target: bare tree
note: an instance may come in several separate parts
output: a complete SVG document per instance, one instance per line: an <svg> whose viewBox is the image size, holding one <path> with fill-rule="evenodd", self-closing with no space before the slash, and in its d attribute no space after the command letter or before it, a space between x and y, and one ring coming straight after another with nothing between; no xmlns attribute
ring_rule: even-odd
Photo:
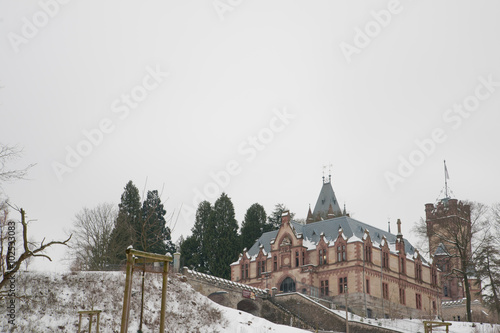
<svg viewBox="0 0 500 333"><path fill-rule="evenodd" d="M4 274L6 270L6 254L9 234L8 236L8 206L6 201L2 201L0 204L0 270L1 274Z"/></svg>
<svg viewBox="0 0 500 333"><path fill-rule="evenodd" d="M14 180L19 179L24 179L27 174L28 170L36 164L31 164L22 169L10 169L5 165L9 162L19 157L22 153L22 149L16 146L11 146L0 143L0 180L1 182Z"/></svg>
<svg viewBox="0 0 500 333"><path fill-rule="evenodd" d="M74 239L71 245L71 255L74 261L72 265L84 270L103 270L107 268L111 260L109 250L111 235L117 216L117 211L113 204L106 203L102 203L91 209L85 207L80 212L76 214L72 232L74 235Z"/></svg>
<svg viewBox="0 0 500 333"><path fill-rule="evenodd" d="M500 251L498 247L493 245L498 242L493 234L488 233L485 237L486 241L480 249L475 257L476 267L478 282L481 281L481 291L483 295L483 299L487 306L496 313L500 318Z"/></svg>
<svg viewBox="0 0 500 333"><path fill-rule="evenodd" d="M53 260L47 255L43 253L47 248L57 244L66 245L70 241L71 235L65 241L52 241L48 243L45 243L45 238L41 241L39 245L35 246L34 249L30 249L30 245L28 239L28 223L26 220L26 213L21 207L20 209L10 206L21 214L21 221L17 222L10 220L7 222L8 238L8 249L5 261L6 270L3 274L0 281L0 290L6 286L20 268L24 261L34 257L43 257L51 261ZM14 231L16 223L21 223L22 229L22 247L21 254L18 256L16 252L16 247L15 245L16 241L15 237L10 236L9 232Z"/></svg>

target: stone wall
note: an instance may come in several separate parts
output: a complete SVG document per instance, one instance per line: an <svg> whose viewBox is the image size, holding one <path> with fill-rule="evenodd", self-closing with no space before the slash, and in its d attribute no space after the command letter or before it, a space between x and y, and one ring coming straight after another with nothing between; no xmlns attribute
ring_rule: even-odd
<svg viewBox="0 0 500 333"><path fill-rule="evenodd" d="M340 316L326 307L299 293L276 295L276 297L269 299L284 307L295 314L299 318L315 329L323 330L327 331L346 332L345 317ZM350 333L391 333L397 332L386 328L379 327L365 323L349 322L349 329Z"/></svg>

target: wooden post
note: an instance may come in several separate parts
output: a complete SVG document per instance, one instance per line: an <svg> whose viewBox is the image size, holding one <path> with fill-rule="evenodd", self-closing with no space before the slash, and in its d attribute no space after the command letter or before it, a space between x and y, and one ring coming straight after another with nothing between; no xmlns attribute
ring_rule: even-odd
<svg viewBox="0 0 500 333"><path fill-rule="evenodd" d="M162 276L163 274L162 287L162 294L161 305L160 326L160 333L164 333L165 331L165 327L166 305L166 294L167 290L168 274L168 268L169 262L164 261L166 262L163 262L163 271Z"/></svg>
<svg viewBox="0 0 500 333"><path fill-rule="evenodd" d="M82 315L83 314L79 313L79 318L78 333L82 332L81 331L81 325Z"/></svg>
<svg viewBox="0 0 500 333"><path fill-rule="evenodd" d="M99 333L99 329L100 317L100 312L98 312L97 315L97 320L96 329L96 333Z"/></svg>
<svg viewBox="0 0 500 333"><path fill-rule="evenodd" d="M161 333L165 332L166 299L166 295L168 278L168 264L172 261L172 257L158 254L135 250L131 248L126 249L127 259L127 264L125 288L123 306L121 328L120 333L128 333L128 328L130 304L132 284L133 269L135 262L134 256L141 257L149 262L163 262L164 265L163 270L162 299L161 304L160 331Z"/></svg>
<svg viewBox="0 0 500 333"><path fill-rule="evenodd" d="M133 255L128 248L126 252L127 254L127 264L126 277L124 297L123 306L122 318L121 327L120 333L128 333L128 326L129 312L131 293L132 280L133 270L134 258L133 260Z"/></svg>
<svg viewBox="0 0 500 333"><path fill-rule="evenodd" d="M93 314L91 313L89 313L89 327L88 332L90 333L92 332L92 328Z"/></svg>

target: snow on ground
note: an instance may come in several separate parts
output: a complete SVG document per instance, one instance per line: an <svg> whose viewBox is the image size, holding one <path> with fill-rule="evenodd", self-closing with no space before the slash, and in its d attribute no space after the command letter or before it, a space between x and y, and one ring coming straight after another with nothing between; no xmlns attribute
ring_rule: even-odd
<svg viewBox="0 0 500 333"><path fill-rule="evenodd" d="M37 272L21 272L17 274L16 289L17 296L26 296L16 301L16 328L7 323L6 311L7 299L0 301L0 332L45 333L55 333L76 332L78 327L78 310L102 309L100 333L118 333L120 328L125 277L124 272L69 272L59 273ZM302 333L306 331L275 324L241 311L220 306L192 289L190 285L181 281L178 275L169 275L167 313L167 332L188 332L267 333ZM143 332L157 332L159 325L161 290L161 274L146 273L144 323ZM129 329L129 333L136 333L139 326L140 300L140 276L136 272L133 285ZM87 333L88 320L84 320L82 326Z"/></svg>
<svg viewBox="0 0 500 333"><path fill-rule="evenodd" d="M424 332L422 320L416 319L400 319L396 320L388 319L368 319L357 316L358 315L349 314L349 321L363 322L366 324L370 324L377 327L385 327L397 331L407 333L420 333ZM449 328L449 333L500 333L500 325L484 324L476 323L449 321L453 324ZM345 311L331 310L334 312L345 318ZM445 328L443 327L433 329L433 332L445 332Z"/></svg>
<svg viewBox="0 0 500 333"><path fill-rule="evenodd" d="M55 333L76 332L78 325L78 310L102 309L100 333L118 333L120 328L125 277L124 272L66 272L62 273L34 272L21 272L17 274L16 289L17 296L26 296L16 301L16 328L8 324L6 314L6 299L0 301L0 332L41 333ZM268 321L241 311L220 306L195 291L177 275L169 275L167 313L167 332L180 332L275 333L300 333L309 332L287 326L277 325ZM146 273L144 323L143 332L157 332L159 325L161 290L161 274ZM368 323L376 327L382 326L406 333L424 332L421 320L385 320L365 319L351 314L349 320ZM135 273L132 294L129 333L136 333L139 327L140 293L140 275ZM471 323L459 322L452 322L450 333L500 333L500 325L478 324L473 328ZM84 320L82 328L87 329L88 321ZM343 317L346 312L333 310Z"/></svg>

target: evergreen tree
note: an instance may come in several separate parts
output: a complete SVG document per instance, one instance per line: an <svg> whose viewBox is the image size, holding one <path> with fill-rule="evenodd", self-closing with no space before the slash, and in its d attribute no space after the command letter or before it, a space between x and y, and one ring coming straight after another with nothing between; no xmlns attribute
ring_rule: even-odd
<svg viewBox="0 0 500 333"><path fill-rule="evenodd" d="M170 229L166 225L165 217L166 212L156 189L152 191L148 191L146 199L143 204L142 211L142 217L135 230L136 238L134 248L143 251L161 254L168 252L172 254L175 252L175 246L172 242Z"/></svg>
<svg viewBox="0 0 500 333"><path fill-rule="evenodd" d="M221 278L230 279L230 264L238 258L239 251L238 226L234 212L234 207L229 197L223 192L220 197L215 203L207 225L204 231L205 234L203 246L207 255L207 262L210 273Z"/></svg>
<svg viewBox="0 0 500 333"><path fill-rule="evenodd" d="M245 248L249 249L268 227L267 226L267 216L265 210L263 206L257 203L255 203L248 209L245 215L244 220L242 223L241 232L241 250Z"/></svg>
<svg viewBox="0 0 500 333"><path fill-rule="evenodd" d="M198 271L206 272L206 270L200 269L199 264L200 259L199 244L193 234L185 239L180 246L180 251L181 255L182 265Z"/></svg>
<svg viewBox="0 0 500 333"><path fill-rule="evenodd" d="M270 231L279 229L281 224L281 217L283 212L288 210L288 208L283 204L279 203L275 205L275 208L268 218L268 222L266 226L265 227L265 231ZM295 215L295 213L290 212L290 218L293 219Z"/></svg>
<svg viewBox="0 0 500 333"><path fill-rule="evenodd" d="M126 259L125 251L128 246L133 245L135 240L134 229L139 222L141 217L141 207L139 191L132 181L129 181L126 185L123 192L119 206L119 212L111 235L110 246L111 263L118 264Z"/></svg>
<svg viewBox="0 0 500 333"><path fill-rule="evenodd" d="M196 263L196 269L201 272L208 272L208 248L205 246L207 234L206 231L209 224L212 213L212 209L211 205L208 201L204 201L199 204L196 214L196 218L195 223L192 230L192 235L196 242L197 247L196 252L194 256L194 263Z"/></svg>

